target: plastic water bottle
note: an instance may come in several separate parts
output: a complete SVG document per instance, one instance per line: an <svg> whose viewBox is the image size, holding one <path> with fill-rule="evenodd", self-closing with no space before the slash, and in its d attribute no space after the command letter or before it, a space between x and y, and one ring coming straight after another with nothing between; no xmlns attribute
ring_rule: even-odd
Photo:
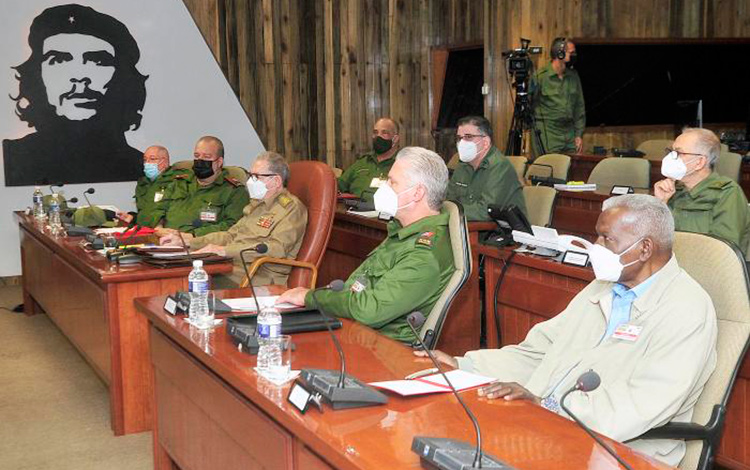
<svg viewBox="0 0 750 470"><path fill-rule="evenodd" d="M43 194L40 187L36 185L33 195L33 215L36 220L43 220L46 216L43 203Z"/></svg>
<svg viewBox="0 0 750 470"><path fill-rule="evenodd" d="M203 264L202 260L193 260L193 268L188 278L189 284L190 301L189 312L189 318L193 324L202 328L210 327L213 322L213 315L208 306L209 280L209 276L203 268Z"/></svg>
<svg viewBox="0 0 750 470"><path fill-rule="evenodd" d="M50 201L48 222L49 228L53 235L59 235L62 231L62 225L60 215L60 206L58 198L60 196L56 193L54 193Z"/></svg>
<svg viewBox="0 0 750 470"><path fill-rule="evenodd" d="M281 333L281 314L276 308L265 308L260 311L257 320L257 333L259 344L259 348L257 358L257 369L260 374L266 375L271 368L281 366L281 353L280 349L276 343L268 343L267 338L277 338Z"/></svg>

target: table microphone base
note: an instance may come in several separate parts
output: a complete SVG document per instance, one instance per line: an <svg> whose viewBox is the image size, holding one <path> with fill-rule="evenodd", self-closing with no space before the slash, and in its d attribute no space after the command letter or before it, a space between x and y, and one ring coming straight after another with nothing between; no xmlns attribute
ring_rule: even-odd
<svg viewBox="0 0 750 470"><path fill-rule="evenodd" d="M300 379L309 391L319 393L330 405L335 410L380 405L388 402L387 396L365 383L347 374L345 378L345 388L338 387L340 372L336 370L302 369Z"/></svg>
<svg viewBox="0 0 750 470"><path fill-rule="evenodd" d="M453 439L415 436L411 447L412 451L419 455L422 462L429 468L437 468L443 470L472 470L475 457L476 447L468 443ZM514 469L493 456L484 453L481 461L482 469Z"/></svg>

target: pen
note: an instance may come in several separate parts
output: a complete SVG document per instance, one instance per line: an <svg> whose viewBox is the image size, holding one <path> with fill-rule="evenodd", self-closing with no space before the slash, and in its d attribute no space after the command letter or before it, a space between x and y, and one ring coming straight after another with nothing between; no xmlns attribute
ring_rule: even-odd
<svg viewBox="0 0 750 470"><path fill-rule="evenodd" d="M428 369L420 370L405 377L406 380L411 380L423 377L432 374L439 372L440 371L436 368L430 368Z"/></svg>

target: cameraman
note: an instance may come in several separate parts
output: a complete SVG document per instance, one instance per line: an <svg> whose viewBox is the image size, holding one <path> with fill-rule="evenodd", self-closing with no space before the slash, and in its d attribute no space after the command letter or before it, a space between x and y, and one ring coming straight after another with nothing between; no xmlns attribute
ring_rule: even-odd
<svg viewBox="0 0 750 470"><path fill-rule="evenodd" d="M582 137L585 126L585 109L581 83L578 73L572 69L576 58L575 44L563 37L558 37L553 42L551 48L551 62L538 71L531 85L532 104L537 128L541 133L541 141L544 147L544 153L580 153L582 149ZM534 145L534 156L540 155L543 151Z"/></svg>

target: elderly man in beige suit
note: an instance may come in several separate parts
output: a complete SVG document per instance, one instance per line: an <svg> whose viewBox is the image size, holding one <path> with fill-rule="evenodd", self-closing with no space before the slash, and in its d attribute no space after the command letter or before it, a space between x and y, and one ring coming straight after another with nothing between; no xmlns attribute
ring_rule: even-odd
<svg viewBox="0 0 750 470"><path fill-rule="evenodd" d="M647 430L671 422L690 422L695 403L716 364L716 317L712 301L700 285L680 268L672 252L674 225L670 211L664 203L649 195L625 195L607 199L597 223L598 242L588 250L597 279L582 290L558 316L534 326L522 343L497 350L472 351L457 359L437 351L440 360L453 366L498 378L497 382L478 390L489 399L529 400L559 414L565 415L558 404L562 394L573 386L582 373L592 368L601 376L601 385L594 392L570 394L565 405L594 430L672 465L678 465L685 453L684 441L636 439Z"/></svg>

